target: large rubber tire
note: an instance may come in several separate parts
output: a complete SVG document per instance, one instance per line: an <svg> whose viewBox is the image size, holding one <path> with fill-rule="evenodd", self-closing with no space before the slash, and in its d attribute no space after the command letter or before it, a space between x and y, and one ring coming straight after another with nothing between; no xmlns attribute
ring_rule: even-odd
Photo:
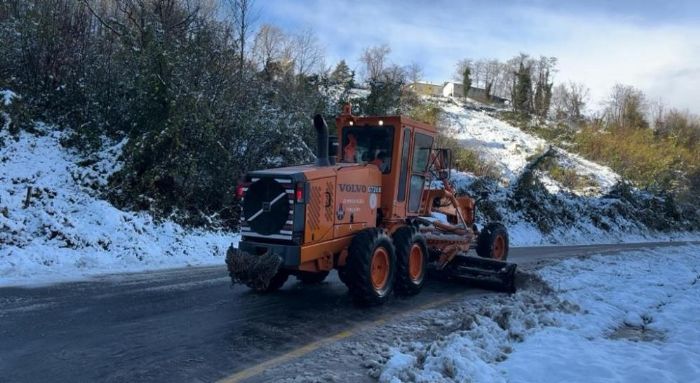
<svg viewBox="0 0 700 383"><path fill-rule="evenodd" d="M393 290L396 266L395 251L391 238L378 228L368 228L357 233L352 240L349 249L344 279L355 302L362 305L380 305L388 300Z"/></svg>
<svg viewBox="0 0 700 383"><path fill-rule="evenodd" d="M323 271L319 272L299 272L296 276L298 280L304 284L310 284L308 285L318 284L324 281L327 276L329 275L329 271Z"/></svg>
<svg viewBox="0 0 700 383"><path fill-rule="evenodd" d="M499 223L490 223L484 227L478 237L476 251L480 257L493 259L503 261L507 260L509 249L509 238L505 226Z"/></svg>
<svg viewBox="0 0 700 383"><path fill-rule="evenodd" d="M425 282L427 263L428 259L427 244L423 235L413 226L405 226L396 230L393 236L393 242L396 252L396 277L395 288L397 293L405 295L414 295L419 293Z"/></svg>
<svg viewBox="0 0 700 383"><path fill-rule="evenodd" d="M258 293L268 293L273 292L278 290L282 287L289 277L289 273L285 270L279 270L271 280L266 288L261 288L257 286L253 286L249 285L249 287Z"/></svg>

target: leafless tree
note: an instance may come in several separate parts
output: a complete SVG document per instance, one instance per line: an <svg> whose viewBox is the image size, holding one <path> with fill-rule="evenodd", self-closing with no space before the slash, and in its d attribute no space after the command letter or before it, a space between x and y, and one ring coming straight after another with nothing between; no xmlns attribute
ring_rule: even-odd
<svg viewBox="0 0 700 383"><path fill-rule="evenodd" d="M415 83L421 81L423 77L423 67L418 63L414 61L409 64L404 68L406 73L407 78L411 83Z"/></svg>
<svg viewBox="0 0 700 383"><path fill-rule="evenodd" d="M461 83L464 81L464 77L465 69L468 68L473 71L473 60L468 58L466 58L458 61L456 65L456 69L453 78L456 82Z"/></svg>
<svg viewBox="0 0 700 383"><path fill-rule="evenodd" d="M291 44L292 57L297 74L304 76L308 75L313 71L319 68L323 60L323 51L319 44L318 40L312 29L306 28L299 33L293 36Z"/></svg>
<svg viewBox="0 0 700 383"><path fill-rule="evenodd" d="M232 23L236 34L235 38L237 42L239 51L239 69L241 76L243 73L245 68L246 46L248 36L252 27L257 18L257 14L254 7L255 0L227 0Z"/></svg>
<svg viewBox="0 0 700 383"><path fill-rule="evenodd" d="M369 47L364 50L361 56L360 60L365 66L365 78L369 81L380 79L381 76L386 64L388 55L391 51L390 47L386 44L383 44L378 46Z"/></svg>
<svg viewBox="0 0 700 383"><path fill-rule="evenodd" d="M275 26L264 23L258 31L254 39L253 46L253 57L257 66L263 70L267 70L272 63L280 60L283 56L284 50L287 43L287 37L282 30Z"/></svg>
<svg viewBox="0 0 700 383"><path fill-rule="evenodd" d="M612 90L609 98L605 104L605 117L607 122L624 128L631 127L639 128L648 127L648 122L644 119L648 104L642 91L631 86L616 84Z"/></svg>
<svg viewBox="0 0 700 383"><path fill-rule="evenodd" d="M582 83L571 82L564 84L559 84L553 89L552 102L554 118L572 123L580 123L584 118L584 112L589 96L589 89Z"/></svg>

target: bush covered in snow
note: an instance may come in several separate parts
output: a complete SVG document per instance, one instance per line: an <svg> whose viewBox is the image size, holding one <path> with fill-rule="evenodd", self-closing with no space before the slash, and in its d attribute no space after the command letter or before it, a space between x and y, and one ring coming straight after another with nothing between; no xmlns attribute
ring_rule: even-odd
<svg viewBox="0 0 700 383"><path fill-rule="evenodd" d="M119 167L116 157L120 154L123 143L105 142L107 149L86 160L75 153L69 152L59 144L64 134L40 123L34 129L35 133L20 132L14 137L6 131L0 131L0 138L7 142L0 148L0 253L0 285L7 285L79 279L90 275L150 269L216 264L223 265L223 257L228 246L237 242L237 234L225 231L208 231L187 229L170 221L157 221L147 214L121 211L99 196L99 191L109 175Z"/></svg>

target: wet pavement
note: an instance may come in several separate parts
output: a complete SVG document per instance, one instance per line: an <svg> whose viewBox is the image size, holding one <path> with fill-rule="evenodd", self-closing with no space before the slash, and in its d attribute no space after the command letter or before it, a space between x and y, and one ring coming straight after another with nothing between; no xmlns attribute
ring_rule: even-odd
<svg viewBox="0 0 700 383"><path fill-rule="evenodd" d="M318 340L335 335L348 328L467 294L473 289L461 284L429 280L420 295L409 298L395 298L382 307L368 309L355 307L334 271L322 285L304 286L292 277L280 292L264 295L256 294L240 286L232 289L224 265L218 267L190 268L148 273L113 275L90 281L31 288L0 288L0 382L76 382L91 381L114 382L157 381L182 382L204 382L215 381ZM511 248L510 260L521 265L559 257L568 257L683 244L677 242L646 244Z"/></svg>

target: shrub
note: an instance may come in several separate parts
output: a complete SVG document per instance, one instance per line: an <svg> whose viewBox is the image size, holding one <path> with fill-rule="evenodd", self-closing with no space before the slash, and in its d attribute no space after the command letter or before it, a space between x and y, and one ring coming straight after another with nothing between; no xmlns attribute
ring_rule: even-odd
<svg viewBox="0 0 700 383"><path fill-rule="evenodd" d="M630 180L637 186L657 190L676 190L678 186L679 174L683 174L697 167L700 162L700 155L697 150L691 150L684 146L677 144L668 138L656 137L651 129L614 128L604 129L595 125L589 125L581 130L574 138L574 146L577 151L587 158L607 165L624 177Z"/></svg>

